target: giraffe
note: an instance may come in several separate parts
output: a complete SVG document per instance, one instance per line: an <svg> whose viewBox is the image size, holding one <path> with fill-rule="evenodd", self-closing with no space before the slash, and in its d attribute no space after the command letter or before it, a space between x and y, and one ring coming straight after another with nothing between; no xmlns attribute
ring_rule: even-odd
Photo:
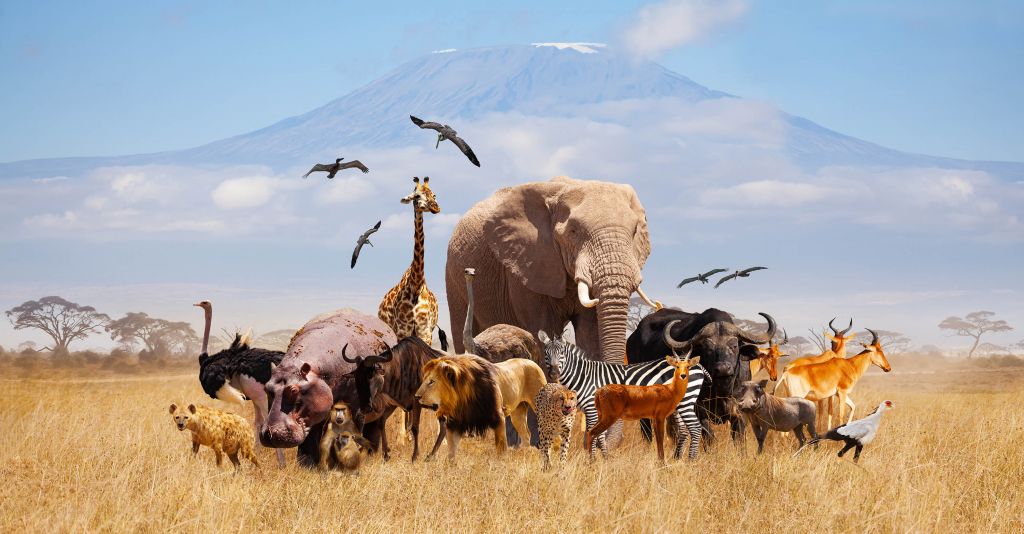
<svg viewBox="0 0 1024 534"><path fill-rule="evenodd" d="M423 212L428 211L434 214L440 213L440 208L429 186L429 177L424 177L422 184L417 176L413 178L415 184L413 193L401 199L402 204L412 203L414 210L414 252L412 262L399 283L388 292L381 301L378 312L379 318L391 327L399 340L414 334L426 343L431 344L433 330L438 320L438 304L435 296L427 287L424 274L424 247Z"/></svg>

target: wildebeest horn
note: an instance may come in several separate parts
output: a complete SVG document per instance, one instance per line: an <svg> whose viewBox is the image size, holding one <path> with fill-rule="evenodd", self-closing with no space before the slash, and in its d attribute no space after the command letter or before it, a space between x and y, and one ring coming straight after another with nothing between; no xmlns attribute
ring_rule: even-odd
<svg viewBox="0 0 1024 534"><path fill-rule="evenodd" d="M763 316L768 322L767 330L765 334L751 334L738 327L734 327L738 336L750 343L761 344L768 342L774 337L776 330L776 324L773 318L768 314L763 312L759 312L759 315Z"/></svg>
<svg viewBox="0 0 1024 534"><path fill-rule="evenodd" d="M392 360L393 356L392 348L390 346L386 346L386 350L380 355L376 355L365 357L363 360L363 365L373 365L379 363L384 363L388 362Z"/></svg>
<svg viewBox="0 0 1024 534"><path fill-rule="evenodd" d="M349 363L354 363L361 364L362 358L357 356L353 359L349 359L346 354L348 343L346 343L343 348L342 352L342 356L343 360Z"/></svg>
<svg viewBox="0 0 1024 534"><path fill-rule="evenodd" d="M663 334L665 343L675 352L680 351L689 352L693 340L682 342L677 341L671 337L671 328L676 324L680 322L679 320L672 320L665 328Z"/></svg>
<svg viewBox="0 0 1024 534"><path fill-rule="evenodd" d="M877 333L873 330L868 328L865 329L870 332L872 335L872 340L870 344L873 345L877 345L879 342L879 337Z"/></svg>

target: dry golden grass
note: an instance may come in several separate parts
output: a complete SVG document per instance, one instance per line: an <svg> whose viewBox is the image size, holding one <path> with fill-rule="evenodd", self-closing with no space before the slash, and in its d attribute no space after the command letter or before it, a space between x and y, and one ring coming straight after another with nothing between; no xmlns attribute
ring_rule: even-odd
<svg viewBox="0 0 1024 534"><path fill-rule="evenodd" d="M654 448L640 443L635 423L627 425L627 446L590 465L574 442L569 464L559 472L541 473L539 453L531 448L496 457L488 440L463 440L458 463L409 463L407 443L398 444L391 463L372 458L359 478L322 474L296 467L290 450L288 469L278 471L271 451L259 448L260 470L244 464L237 476L229 467L216 468L209 448L192 460L187 434L176 431L166 410L171 402L198 402L223 409L231 409L204 396L192 375L65 382L7 381L0 419L0 531L305 531L415 532L436 531L539 531L918 532L1021 532L1024 509L1024 456L1020 451L1024 430L1022 376L1004 372L962 371L927 375L868 375L855 393L859 418L884 397L895 401L898 409L886 414L878 439L865 449L860 466L834 457L839 444L830 443L793 457L796 439L773 436L763 457L754 454L753 437L748 435L745 454L723 440L695 462L672 462L663 469L656 464ZM431 421L420 440L426 448L432 443L436 427Z"/></svg>

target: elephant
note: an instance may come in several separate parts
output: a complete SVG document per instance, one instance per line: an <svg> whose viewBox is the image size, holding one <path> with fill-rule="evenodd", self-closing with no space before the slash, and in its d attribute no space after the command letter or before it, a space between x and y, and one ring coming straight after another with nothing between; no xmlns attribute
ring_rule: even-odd
<svg viewBox="0 0 1024 534"><path fill-rule="evenodd" d="M625 352L629 300L634 291L652 307L661 308L660 303L653 302L641 291L642 270L651 250L645 211L634 189L630 185L574 179L560 176L545 182L534 182L501 189L472 207L457 223L449 243L446 268L446 285L451 325L464 325L467 300L464 272L467 267L476 268L476 298L472 331L482 332L494 324L510 324L534 334L539 331L561 332L568 323L573 323L577 344L591 357L611 363L623 363ZM454 350L464 351L463 333L454 331Z"/></svg>

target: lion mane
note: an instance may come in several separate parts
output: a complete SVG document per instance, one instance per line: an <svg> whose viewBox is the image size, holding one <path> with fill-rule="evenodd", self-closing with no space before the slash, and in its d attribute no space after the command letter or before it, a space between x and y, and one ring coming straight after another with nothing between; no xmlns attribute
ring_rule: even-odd
<svg viewBox="0 0 1024 534"><path fill-rule="evenodd" d="M495 378L496 370L492 363L472 354L437 358L424 364L424 380L435 378L439 402L437 416L446 418L448 429L468 436L483 435L486 430L493 429L503 424L504 419L501 413L498 388Z"/></svg>

